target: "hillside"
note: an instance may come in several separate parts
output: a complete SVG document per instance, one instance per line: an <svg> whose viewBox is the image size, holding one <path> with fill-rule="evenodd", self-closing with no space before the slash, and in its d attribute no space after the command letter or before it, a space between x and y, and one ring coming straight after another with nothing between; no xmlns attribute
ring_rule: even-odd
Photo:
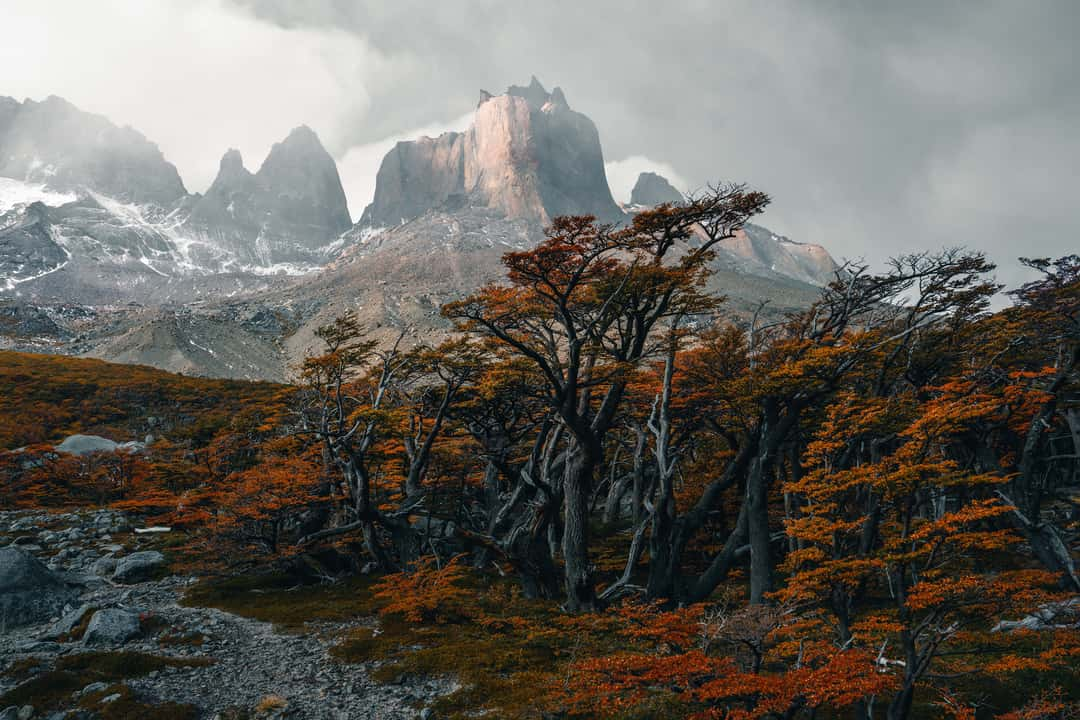
<svg viewBox="0 0 1080 720"><path fill-rule="evenodd" d="M115 364L98 360L0 351L0 451L37 443L53 443L75 433L100 435L118 442L143 440L146 435L165 436L174 441L205 441L239 414L255 407L267 405L284 389L272 384L187 377L144 366Z"/></svg>

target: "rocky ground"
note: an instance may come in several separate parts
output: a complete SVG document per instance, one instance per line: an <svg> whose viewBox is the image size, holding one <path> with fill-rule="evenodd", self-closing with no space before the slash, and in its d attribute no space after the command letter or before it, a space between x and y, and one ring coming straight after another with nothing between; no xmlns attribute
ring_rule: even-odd
<svg viewBox="0 0 1080 720"><path fill-rule="evenodd" d="M326 720L430 717L426 705L454 687L447 681L417 680L395 685L380 685L370 680L365 665L343 664L330 657L327 650L349 625L321 626L296 635L277 632L271 625L214 609L181 606L178 601L197 578L169 573L163 555L146 547L161 543L161 534L135 534L127 518L110 510L84 514L0 513L0 584L0 608L5 624L0 636L0 697L39 674L39 681L48 684L47 672L68 658L86 652L144 653L178 662L119 681L141 702L151 706L169 702L195 705L197 718L287 717ZM61 708L36 709L28 705L0 706L0 720L92 718L118 694L104 682L73 690Z"/></svg>

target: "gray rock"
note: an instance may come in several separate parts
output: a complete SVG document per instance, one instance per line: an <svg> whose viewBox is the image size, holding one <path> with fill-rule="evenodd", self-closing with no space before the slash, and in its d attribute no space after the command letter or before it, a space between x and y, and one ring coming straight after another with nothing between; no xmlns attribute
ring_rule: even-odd
<svg viewBox="0 0 1080 720"><path fill-rule="evenodd" d="M44 641L33 640L16 645L16 650L21 653L55 653L59 652L61 647L58 643L50 641Z"/></svg>
<svg viewBox="0 0 1080 720"><path fill-rule="evenodd" d="M91 567L91 572L96 575L102 577L106 577L111 575L115 572L118 562L116 558L109 556L105 556L96 560Z"/></svg>
<svg viewBox="0 0 1080 720"><path fill-rule="evenodd" d="M142 443L134 442L118 443L112 440L100 436L76 434L68 437L55 447L58 452L81 456L99 452L110 452L123 451L134 452L143 448ZM75 532L81 537L81 532L76 527L71 530Z"/></svg>
<svg viewBox="0 0 1080 720"><path fill-rule="evenodd" d="M118 127L104 117L83 111L60 97L51 96L39 102L28 99L21 103L6 98L4 132L0 134L0 176L22 178L30 182L48 182L51 188L70 190L85 187L126 202L141 204L149 202L166 208L187 194L175 166L166 161L157 146L130 127Z"/></svg>
<svg viewBox="0 0 1080 720"><path fill-rule="evenodd" d="M61 612L65 604L75 598L75 590L67 585L60 576L50 570L26 550L16 547L0 548L0 626L11 627L45 621Z"/></svg>
<svg viewBox="0 0 1080 720"><path fill-rule="evenodd" d="M29 705L23 705L19 710L17 716L18 720L30 720L34 715L34 708Z"/></svg>
<svg viewBox="0 0 1080 720"><path fill-rule="evenodd" d="M97 452L112 452L117 449L118 443L104 437L89 435L75 434L66 438L56 447L56 451L74 455L85 455Z"/></svg>
<svg viewBox="0 0 1080 720"><path fill-rule="evenodd" d="M16 706L11 706L0 711L0 720L17 720L18 716L19 708Z"/></svg>
<svg viewBox="0 0 1080 720"><path fill-rule="evenodd" d="M89 645L106 644L122 644L139 634L140 630L139 616L135 614L115 608L108 608L95 612L88 625L83 639L84 643Z"/></svg>
<svg viewBox="0 0 1080 720"><path fill-rule="evenodd" d="M113 581L126 584L139 582L150 578L164 565L165 559L161 552L155 551L140 551L124 557L119 560L113 575Z"/></svg>
<svg viewBox="0 0 1080 720"><path fill-rule="evenodd" d="M109 686L104 682L94 682L85 687L77 693L80 697L104 690Z"/></svg>
<svg viewBox="0 0 1080 720"><path fill-rule="evenodd" d="M88 605L81 605L81 606L65 614L60 620L53 624L43 636L48 639L55 639L69 634L82 622L85 616L92 608Z"/></svg>
<svg viewBox="0 0 1080 720"><path fill-rule="evenodd" d="M1031 614L1017 621L1003 620L998 622L991 632L1039 631L1054 630L1069 628L1080 628L1080 597L1074 597L1061 602L1049 603L1038 608Z"/></svg>

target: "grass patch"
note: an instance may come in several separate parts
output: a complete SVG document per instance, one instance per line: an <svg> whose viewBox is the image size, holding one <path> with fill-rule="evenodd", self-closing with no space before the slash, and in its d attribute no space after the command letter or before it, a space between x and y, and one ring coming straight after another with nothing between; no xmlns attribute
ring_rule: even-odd
<svg viewBox="0 0 1080 720"><path fill-rule="evenodd" d="M483 711L500 718L541 718L546 691L562 682L570 662L599 652L610 652L620 640L607 631L611 620L602 615L578 617L564 615L555 603L522 599L513 580L470 574L460 583L467 591L466 599L440 614L440 622L415 624L398 615L383 615L376 628L362 627L350 632L330 652L341 662L374 663L373 679L390 684L408 678L455 678L462 687L433 704L438 717L466 718ZM297 585L295 578L281 574L263 574L217 579L205 579L187 593L181 604L193 607L210 607L271 623L287 632L302 632L312 623L353 621L376 616L385 603L374 596L373 587L380 578L359 575L333 584Z"/></svg>
<svg viewBox="0 0 1080 720"><path fill-rule="evenodd" d="M206 658L171 658L136 652L89 652L60 657L53 668L24 682L0 697L0 707L31 705L38 711L57 709L69 703L72 694L95 682L116 683L125 679L141 677L166 667L190 667L210 665L213 661ZM131 717L152 717L143 715L134 715Z"/></svg>
<svg viewBox="0 0 1080 720"><path fill-rule="evenodd" d="M106 681L142 677L154 671L159 671L167 667L202 667L214 664L211 658L181 658L161 656L138 652L90 652L65 656L58 659L55 669L83 673L96 673L105 676L96 678L90 681Z"/></svg>
<svg viewBox="0 0 1080 720"><path fill-rule="evenodd" d="M154 705L146 704L138 700L130 688L118 683L96 693L91 694L81 700L80 706L85 709L94 711L101 720L197 720L200 714L199 709L192 705L169 702ZM118 694L120 697L103 704L102 699Z"/></svg>
<svg viewBox="0 0 1080 720"><path fill-rule="evenodd" d="M275 624L278 629L289 632L301 632L311 623L336 621L343 622L371 616L376 612L372 590L374 579L369 576L357 576L333 584L317 585L297 585L295 579L282 574L264 574L223 579L206 579L187 592L181 604L190 607L213 607L233 614Z"/></svg>
<svg viewBox="0 0 1080 720"><path fill-rule="evenodd" d="M373 680L392 684L408 678L452 677L460 683L459 689L435 701L432 707L441 718L469 718L481 713L501 718L541 718L557 708L544 707L546 696L565 681L570 663L597 654L611 652L619 640L610 630L611 619L603 615L569 616L561 612L555 603L523 599L512 581L483 577L470 584L471 598L455 612L445 614L442 623L414 624L397 615L383 615L377 628L358 628L330 651L341 662L374 662Z"/></svg>
<svg viewBox="0 0 1080 720"><path fill-rule="evenodd" d="M43 661L37 658L29 657L15 661L2 672L3 676L12 678L16 680L23 680L35 674L46 667Z"/></svg>

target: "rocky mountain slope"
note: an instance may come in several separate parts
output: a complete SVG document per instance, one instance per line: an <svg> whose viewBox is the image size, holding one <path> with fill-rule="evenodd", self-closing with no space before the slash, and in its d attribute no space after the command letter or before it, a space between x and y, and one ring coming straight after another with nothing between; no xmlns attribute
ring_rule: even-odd
<svg viewBox="0 0 1080 720"><path fill-rule="evenodd" d="M390 337L403 325L428 338L451 330L439 315L439 306L503 276L501 255L536 244L547 221L561 214L592 214L605 221L622 222L644 207L683 199L664 177L648 172L639 177L632 204L623 209L614 202L606 178L598 130L586 116L570 108L561 89L547 91L534 77L528 86L512 86L499 96L484 92L467 131L400 143L383 158L372 202L353 226L335 162L310 128L299 127L274 147L256 172L249 171L235 149L224 153L216 180L204 195L188 194L171 164L142 136L53 97L40 103L0 99L0 348L69 353L154 366L190 374L282 380L312 346L314 328L354 308L374 333ZM749 226L718 249L714 287L729 297L729 313L746 317L764 300L777 313L807 305L836 267L824 247L797 243L757 226Z"/></svg>
<svg viewBox="0 0 1080 720"><path fill-rule="evenodd" d="M265 276L310 273L327 260L324 248L352 225L335 162L308 127L297 128L273 148L256 174L248 173L236 151L225 153L217 180L205 195L187 193L174 167L165 161L156 147L131 128L119 128L102 117L83 112L57 97L39 103L0 97L0 291L41 303L74 302L95 305L112 303L186 301L194 297L266 289Z"/></svg>

